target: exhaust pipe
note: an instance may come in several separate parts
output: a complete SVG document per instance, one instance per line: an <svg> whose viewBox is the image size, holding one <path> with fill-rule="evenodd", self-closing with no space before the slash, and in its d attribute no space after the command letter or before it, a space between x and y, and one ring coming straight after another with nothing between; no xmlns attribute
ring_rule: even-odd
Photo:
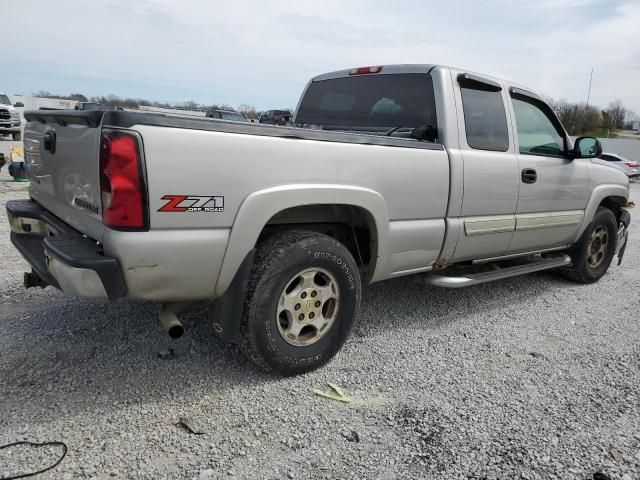
<svg viewBox="0 0 640 480"><path fill-rule="evenodd" d="M160 323L165 332L173 339L179 339L184 333L185 329L177 314L189 304L181 301L175 303L163 303L159 316Z"/></svg>

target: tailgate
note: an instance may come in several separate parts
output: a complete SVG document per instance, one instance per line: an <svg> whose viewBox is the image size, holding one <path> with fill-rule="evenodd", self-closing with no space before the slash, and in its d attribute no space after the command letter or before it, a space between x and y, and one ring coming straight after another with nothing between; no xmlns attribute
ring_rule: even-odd
<svg viewBox="0 0 640 480"><path fill-rule="evenodd" d="M29 195L42 206L83 234L96 240L101 240L104 227L101 214L99 159L101 131L101 122L104 111L51 111L43 110L24 112L27 122L24 138L26 171L31 182Z"/></svg>

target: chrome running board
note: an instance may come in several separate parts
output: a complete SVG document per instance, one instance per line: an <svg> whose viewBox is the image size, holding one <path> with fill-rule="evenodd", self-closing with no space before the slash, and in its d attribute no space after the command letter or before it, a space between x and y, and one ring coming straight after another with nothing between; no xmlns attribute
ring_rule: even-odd
<svg viewBox="0 0 640 480"><path fill-rule="evenodd" d="M460 288L512 277L545 270L566 266L571 264L571 259L567 254L560 253L558 254L550 254L525 264L501 268L491 271L470 274L462 276L453 276L439 275L431 273L425 274L425 282L430 285L448 288Z"/></svg>

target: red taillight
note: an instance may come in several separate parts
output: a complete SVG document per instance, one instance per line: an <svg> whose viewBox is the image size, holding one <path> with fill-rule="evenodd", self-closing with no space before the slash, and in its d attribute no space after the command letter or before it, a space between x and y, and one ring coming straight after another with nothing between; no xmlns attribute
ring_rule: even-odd
<svg viewBox="0 0 640 480"><path fill-rule="evenodd" d="M638 162L632 161L627 161L623 162L629 167L634 168L636 168L640 166L640 165Z"/></svg>
<svg viewBox="0 0 640 480"><path fill-rule="evenodd" d="M349 75L356 75L371 74L378 73L382 70L382 66L370 66L366 67L361 67L352 69L349 71Z"/></svg>
<svg viewBox="0 0 640 480"><path fill-rule="evenodd" d="M138 141L136 136L121 132L105 132L102 137L100 159L100 179L101 189L103 222L108 226L115 229L142 230L148 229L147 219L146 192L142 172Z"/></svg>

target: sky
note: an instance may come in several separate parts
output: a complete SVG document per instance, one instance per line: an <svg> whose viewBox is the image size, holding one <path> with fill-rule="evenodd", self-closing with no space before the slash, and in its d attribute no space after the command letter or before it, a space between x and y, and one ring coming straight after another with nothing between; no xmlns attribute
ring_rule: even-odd
<svg viewBox="0 0 640 480"><path fill-rule="evenodd" d="M201 0L0 0L4 44L0 92L27 95L40 90L63 94L77 91L88 96L112 94L171 102L194 101L205 104L252 104L259 110L294 106L308 79L320 73L359 66L401 63L445 64L504 78L527 86L546 96L586 102L590 72L594 69L590 103L603 107L616 98L640 115L640 0L472 0L468 1L390 0L235 0L231 1Z"/></svg>

